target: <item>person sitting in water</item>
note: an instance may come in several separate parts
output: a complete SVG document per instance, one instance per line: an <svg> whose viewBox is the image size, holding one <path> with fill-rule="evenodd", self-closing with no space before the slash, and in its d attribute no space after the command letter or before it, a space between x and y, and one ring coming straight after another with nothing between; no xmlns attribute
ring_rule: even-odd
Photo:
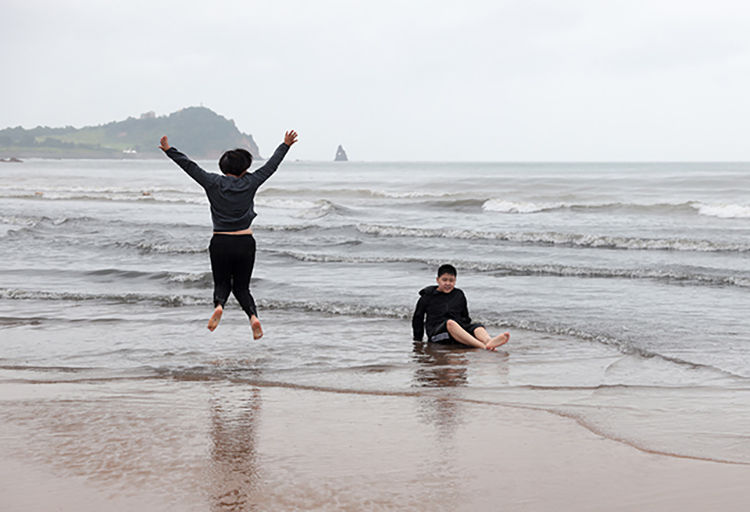
<svg viewBox="0 0 750 512"><path fill-rule="evenodd" d="M448 263L439 267L437 274L437 285L425 287L419 292L420 296L412 319L413 337L414 341L422 341L425 329L430 342L445 343L458 343L472 347L481 348L494 351L509 341L511 335L507 332L492 338L481 323L472 323L468 310L467 302L464 294L461 289L455 288L457 269Z"/></svg>
<svg viewBox="0 0 750 512"><path fill-rule="evenodd" d="M223 175L207 172L175 148L169 145L167 135L160 139L160 148L193 179L204 188L209 200L213 226L213 235L209 247L209 251L214 284L213 302L215 309L208 323L208 329L213 332L219 324L227 300L231 291L249 318L254 339L260 339L263 334L255 303L250 292L250 281L255 259L256 245L250 225L256 214L254 210L254 197L258 188L275 172L289 149L297 140L297 133L293 130L285 133L284 141L264 165L251 173L246 172L252 163L252 155L244 149L236 149L225 152L218 162Z"/></svg>

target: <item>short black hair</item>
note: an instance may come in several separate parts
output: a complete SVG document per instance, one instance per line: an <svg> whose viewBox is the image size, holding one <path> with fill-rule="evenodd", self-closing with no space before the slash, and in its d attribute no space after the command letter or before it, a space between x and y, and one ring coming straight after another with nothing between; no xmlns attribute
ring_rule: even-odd
<svg viewBox="0 0 750 512"><path fill-rule="evenodd" d="M239 176L249 168L252 162L252 156L250 152L244 149L238 148L232 150L226 151L221 157L219 161L219 167L224 174L230 174Z"/></svg>
<svg viewBox="0 0 750 512"><path fill-rule="evenodd" d="M437 277L439 277L445 274L453 275L454 277L457 276L457 271L455 267L453 265L449 264L442 264L438 269L437 273Z"/></svg>

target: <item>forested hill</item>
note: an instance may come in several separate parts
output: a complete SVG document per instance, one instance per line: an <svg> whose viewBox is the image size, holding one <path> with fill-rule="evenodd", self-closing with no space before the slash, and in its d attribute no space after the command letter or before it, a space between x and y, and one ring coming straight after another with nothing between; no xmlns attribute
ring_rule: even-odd
<svg viewBox="0 0 750 512"><path fill-rule="evenodd" d="M137 118L131 117L123 121L111 122L107 124L80 128L68 127L61 128L39 127L27 130L20 127L0 129L0 157L96 158L158 158L162 156L158 146L161 135L168 135L170 143L194 158L216 158L227 149L244 148L250 151L255 158L260 158L259 150L251 135L240 132L232 121L204 107L189 107L168 115L157 117L152 111Z"/></svg>

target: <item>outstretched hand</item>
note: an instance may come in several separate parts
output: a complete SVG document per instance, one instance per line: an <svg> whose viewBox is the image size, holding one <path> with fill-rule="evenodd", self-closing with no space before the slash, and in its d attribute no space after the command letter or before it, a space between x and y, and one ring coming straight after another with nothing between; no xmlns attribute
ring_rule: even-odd
<svg viewBox="0 0 750 512"><path fill-rule="evenodd" d="M171 148L170 147L168 143L168 139L166 135L160 138L160 145L159 147L164 151L166 151Z"/></svg>
<svg viewBox="0 0 750 512"><path fill-rule="evenodd" d="M297 132L293 130L290 130L285 133L284 139L284 143L289 146L290 146L297 142Z"/></svg>

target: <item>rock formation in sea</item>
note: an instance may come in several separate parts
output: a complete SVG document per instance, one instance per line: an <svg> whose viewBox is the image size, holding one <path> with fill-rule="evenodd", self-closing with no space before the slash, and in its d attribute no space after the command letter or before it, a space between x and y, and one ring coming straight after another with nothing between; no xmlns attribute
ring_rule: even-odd
<svg viewBox="0 0 750 512"><path fill-rule="evenodd" d="M342 145L339 145L337 149L334 161L348 161L347 155Z"/></svg>

